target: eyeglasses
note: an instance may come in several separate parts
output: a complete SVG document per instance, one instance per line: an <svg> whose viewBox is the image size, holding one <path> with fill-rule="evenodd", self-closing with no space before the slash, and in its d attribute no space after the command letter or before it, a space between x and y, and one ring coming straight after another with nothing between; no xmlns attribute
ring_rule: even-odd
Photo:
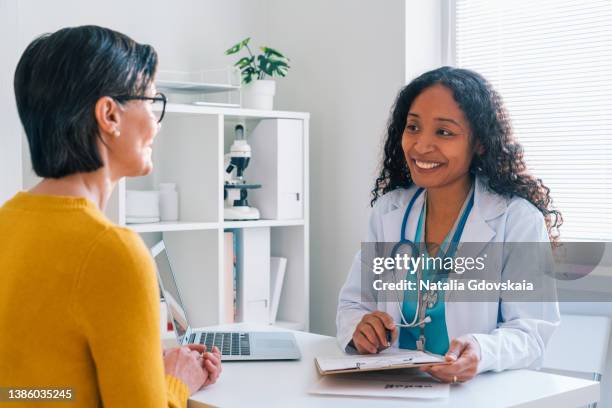
<svg viewBox="0 0 612 408"><path fill-rule="evenodd" d="M113 96L111 97L119 102L123 102L131 100L143 100L150 101L152 105L152 110L157 120L157 124L161 122L164 116L167 102L167 97L162 93L158 93L152 97L132 95L121 95Z"/></svg>

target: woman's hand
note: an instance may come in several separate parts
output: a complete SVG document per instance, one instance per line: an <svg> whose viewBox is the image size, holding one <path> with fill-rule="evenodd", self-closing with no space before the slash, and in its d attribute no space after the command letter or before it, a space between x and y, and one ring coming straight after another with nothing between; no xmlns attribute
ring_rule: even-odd
<svg viewBox="0 0 612 408"><path fill-rule="evenodd" d="M374 354L390 346L398 338L398 330L393 320L389 314L381 311L375 311L375 312L364 315L355 330L352 339L353 344L359 353L364 354ZM391 331L391 341L387 341L387 330Z"/></svg>
<svg viewBox="0 0 612 408"><path fill-rule="evenodd" d="M185 346L194 351L197 351L201 356L200 362L203 370L208 373L207 378L202 387L205 387L216 382L222 370L221 359L221 354L219 350L215 345L210 352L206 352L207 348L205 345L195 344L189 344Z"/></svg>
<svg viewBox="0 0 612 408"><path fill-rule="evenodd" d="M203 359L202 354L205 350L205 347L200 345L189 345L170 349L164 352L164 361L165 373L171 375L180 380L188 386L191 396L202 387L208 379L209 375L208 371L203 369Z"/></svg>
<svg viewBox="0 0 612 408"><path fill-rule="evenodd" d="M446 360L451 364L425 367L422 367L420 370L428 373L442 382L452 383L469 381L477 374L477 369L480 358L480 348L478 343L474 337L470 335L465 335L451 341L448 351L445 356Z"/></svg>
<svg viewBox="0 0 612 408"><path fill-rule="evenodd" d="M222 371L221 354L219 349L214 345L211 352L205 352L203 356L204 358L203 362L204 362L203 368L208 372L208 377L205 383L204 382L204 387L210 384L214 384L217 380Z"/></svg>

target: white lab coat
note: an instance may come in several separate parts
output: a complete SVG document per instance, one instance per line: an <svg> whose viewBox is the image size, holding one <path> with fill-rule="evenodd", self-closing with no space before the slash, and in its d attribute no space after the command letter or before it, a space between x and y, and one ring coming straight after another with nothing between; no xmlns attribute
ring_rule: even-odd
<svg viewBox="0 0 612 408"><path fill-rule="evenodd" d="M472 334L480 345L481 357L477 372L531 367L536 368L541 365L546 344L560 320L557 302L490 302L448 302L445 307L445 317L449 340L467 334ZM475 183L474 206L466 222L461 241L466 242L482 243L483 252L492 242L540 242L549 240L544 218L537 208L523 198L515 197L508 199L489 191L478 176ZM337 338L343 350L352 351L349 345L354 331L364 314L377 310L386 311L397 323L401 320L396 302L377 302L375 294L367 303L361 291L361 252L357 252L347 279L340 292L337 316ZM408 189L400 189L387 193L377 201L370 217L367 242L395 242L399 241L402 219L408 203L417 190L416 185ZM499 279L520 281L522 270L514 260L501 256L497 263L488 260L487 268L494 264L499 271ZM425 195L421 194L415 202L407 223L407 237L412 240L416 230L419 212ZM397 340L392 347L398 348ZM406 316L409 321L413 316Z"/></svg>

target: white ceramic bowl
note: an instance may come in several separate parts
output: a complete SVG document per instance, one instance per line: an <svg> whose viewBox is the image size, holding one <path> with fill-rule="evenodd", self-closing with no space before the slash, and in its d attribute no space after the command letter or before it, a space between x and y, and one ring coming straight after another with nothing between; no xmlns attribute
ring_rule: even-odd
<svg viewBox="0 0 612 408"><path fill-rule="evenodd" d="M126 217L133 218L148 218L159 217L159 191L150 191L128 190L126 192Z"/></svg>

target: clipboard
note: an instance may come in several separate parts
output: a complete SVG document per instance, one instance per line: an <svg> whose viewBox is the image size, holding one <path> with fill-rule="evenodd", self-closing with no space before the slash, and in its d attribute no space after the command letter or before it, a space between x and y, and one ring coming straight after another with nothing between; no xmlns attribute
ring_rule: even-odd
<svg viewBox="0 0 612 408"><path fill-rule="evenodd" d="M319 357L315 358L315 364L320 375L329 375L345 373L366 372L398 369L451 364L442 356L424 351L408 350L396 352L386 350L378 354L362 355L350 355L339 357Z"/></svg>

